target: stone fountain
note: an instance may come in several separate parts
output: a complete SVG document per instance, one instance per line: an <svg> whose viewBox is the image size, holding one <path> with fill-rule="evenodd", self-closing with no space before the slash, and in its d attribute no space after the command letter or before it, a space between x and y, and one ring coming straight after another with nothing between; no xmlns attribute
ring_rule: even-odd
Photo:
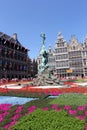
<svg viewBox="0 0 87 130"><path fill-rule="evenodd" d="M41 63L40 63L38 68L39 68L37 76L34 80L30 85L35 86L58 86L56 85L60 84L60 82L57 76L54 75L54 70L51 70L48 64L48 54L45 48L45 41L46 39L45 34L41 34L41 36L43 40L43 42L40 54L41 54Z"/></svg>

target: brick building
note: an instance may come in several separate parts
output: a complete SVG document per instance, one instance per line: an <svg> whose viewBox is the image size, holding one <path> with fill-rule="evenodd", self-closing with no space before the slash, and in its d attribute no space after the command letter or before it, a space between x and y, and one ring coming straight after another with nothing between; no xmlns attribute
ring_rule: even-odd
<svg viewBox="0 0 87 130"><path fill-rule="evenodd" d="M27 49L21 45L22 44L18 41L17 36L16 32L15 35L14 33L12 37L7 35L8 34L5 34L1 32L0 33L0 79L3 78L7 78L5 79L9 78L7 79L17 78L21 79L22 78L27 78L28 74L27 60L28 54L28 49Z"/></svg>

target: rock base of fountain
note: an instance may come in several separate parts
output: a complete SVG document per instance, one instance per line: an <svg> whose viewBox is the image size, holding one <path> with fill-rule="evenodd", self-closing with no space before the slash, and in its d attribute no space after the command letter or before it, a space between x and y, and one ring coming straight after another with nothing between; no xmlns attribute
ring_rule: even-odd
<svg viewBox="0 0 87 130"><path fill-rule="evenodd" d="M34 86L54 86L63 85L63 82L60 81L57 76L55 76L52 70L50 72L48 68L42 73L37 74L37 76L31 84L30 82L30 87L31 85Z"/></svg>

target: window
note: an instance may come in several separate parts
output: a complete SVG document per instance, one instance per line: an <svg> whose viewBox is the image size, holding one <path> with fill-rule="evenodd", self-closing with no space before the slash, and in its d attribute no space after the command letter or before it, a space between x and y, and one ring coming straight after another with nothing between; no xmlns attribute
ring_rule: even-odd
<svg viewBox="0 0 87 130"><path fill-rule="evenodd" d="M2 59L0 59L0 66L2 66Z"/></svg>
<svg viewBox="0 0 87 130"><path fill-rule="evenodd" d="M2 52L2 46L0 46L0 55Z"/></svg>

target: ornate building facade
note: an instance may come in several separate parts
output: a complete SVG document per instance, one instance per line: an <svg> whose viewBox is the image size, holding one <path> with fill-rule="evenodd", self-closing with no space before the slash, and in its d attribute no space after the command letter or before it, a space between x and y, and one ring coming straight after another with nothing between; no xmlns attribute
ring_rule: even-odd
<svg viewBox="0 0 87 130"><path fill-rule="evenodd" d="M69 44L68 47L69 62L69 69L72 70L72 73L69 74L75 76L80 76L84 75L85 77L83 69L84 68L83 63L84 65L83 60L83 55L82 57L83 53L83 45L79 43L77 39L76 40L75 36L72 36Z"/></svg>
<svg viewBox="0 0 87 130"><path fill-rule="evenodd" d="M58 36L55 46L54 54L55 60L55 66L56 74L60 76L66 76L66 72L69 68L69 62L68 49L67 44L62 35L61 34L60 32L58 35Z"/></svg>
<svg viewBox="0 0 87 130"><path fill-rule="evenodd" d="M69 43L66 42L63 37L61 33L58 33L57 42L56 40L55 46L53 51L51 48L51 46L48 50L48 60L49 58L48 62L49 66L53 66L54 69L55 67L56 73L56 74L60 76L60 77L75 76L87 76L87 35L84 41L84 43L80 44L74 35L73 35L70 40ZM38 61L38 65L41 60L41 54L38 58L40 58L39 63ZM51 57L51 61L50 59Z"/></svg>
<svg viewBox="0 0 87 130"><path fill-rule="evenodd" d="M13 78L17 78L21 79L22 78L26 78L28 74L27 60L28 54L28 49L27 49L21 45L22 44L18 41L17 36L16 32L15 35L14 33L12 37L8 36L8 35L1 32L0 33L0 79L3 78L7 78L11 79Z"/></svg>

